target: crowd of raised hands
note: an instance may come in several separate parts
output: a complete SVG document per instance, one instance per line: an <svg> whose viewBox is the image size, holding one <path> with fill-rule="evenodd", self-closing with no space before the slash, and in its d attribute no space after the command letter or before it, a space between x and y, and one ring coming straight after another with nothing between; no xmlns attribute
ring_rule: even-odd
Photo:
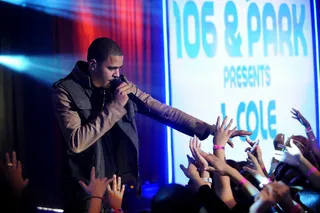
<svg viewBox="0 0 320 213"><path fill-rule="evenodd" d="M223 121L218 116L213 142L213 151L208 153L201 150L201 145L197 137L191 138L190 143L191 156L187 155L188 161L188 166L180 165L183 172L190 180L185 187L193 191L194 199L198 200L197 204L201 212L249 212L255 213L272 212L288 212L292 213L305 212L320 212L320 174L319 170L320 156L320 151L318 142L308 121L296 109L292 109L293 118L299 121L306 129L306 137L302 136L292 136L286 139L283 134L278 134L274 141L274 151L269 171L268 172L262 159L263 151L259 145L259 141L252 141L246 137L249 146L246 150L248 157L246 161L238 162L231 160L226 160L225 155L225 148L230 137L235 130L232 126L233 121L225 117ZM177 206L176 212L179 212L179 207ZM192 209L191 205L187 209Z"/></svg>
<svg viewBox="0 0 320 213"><path fill-rule="evenodd" d="M6 152L6 165L1 165L2 174L4 174L4 180L7 186L7 189L5 194L6 198L3 207L11 212L37 212L35 201L29 198L33 196L28 190L28 184L29 180L23 178L21 162L17 160L16 152L12 152L11 156ZM113 213L122 212L122 201L125 189L125 185L121 184L121 178L114 175L111 179L103 178L97 178L94 166L91 171L90 182L87 184L80 180L79 184L88 195L90 199L90 203L88 211L90 213L99 213L101 210L101 206L103 202L106 202L110 208Z"/></svg>
<svg viewBox="0 0 320 213"><path fill-rule="evenodd" d="M233 120L226 117L222 120L219 116L216 123L212 146L212 152L204 152L201 148L201 144L196 136L192 137L189 142L190 153L188 157L188 165L179 165L183 172L189 179L187 185L170 184L160 188L152 200L149 212L157 213L164 212L170 213L187 212L249 212L253 213L274 212L288 212L292 213L305 212L320 212L320 174L319 170L320 156L319 144L308 121L297 110L292 109L293 118L299 121L306 128L306 137L294 135L286 139L283 134L278 134L274 140L274 151L268 172L262 158L263 152L258 141L252 141L246 138L249 147L245 150L248 156L246 161L237 162L232 160L226 160L225 148L230 142L230 138L237 129L233 125ZM90 198L89 213L100 213L102 203L107 202L113 212L122 212L122 200L126 189L121 182L121 178L114 175L111 179L103 178L96 178L94 166L91 171L91 178L89 184L79 180L80 185ZM10 206L11 212L35 212L35 205L25 205L31 195L27 191L29 180L23 178L21 162L17 160L16 152L5 155L5 164L0 165L1 170L10 191L6 205ZM23 210L19 207L18 202L23 206Z"/></svg>

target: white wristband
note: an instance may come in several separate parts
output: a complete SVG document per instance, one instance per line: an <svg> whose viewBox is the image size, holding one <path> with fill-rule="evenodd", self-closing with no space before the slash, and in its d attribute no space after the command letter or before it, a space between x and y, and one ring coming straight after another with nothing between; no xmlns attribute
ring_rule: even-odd
<svg viewBox="0 0 320 213"><path fill-rule="evenodd" d="M207 177L203 177L202 180L206 182L212 183L212 178L208 177L207 179Z"/></svg>

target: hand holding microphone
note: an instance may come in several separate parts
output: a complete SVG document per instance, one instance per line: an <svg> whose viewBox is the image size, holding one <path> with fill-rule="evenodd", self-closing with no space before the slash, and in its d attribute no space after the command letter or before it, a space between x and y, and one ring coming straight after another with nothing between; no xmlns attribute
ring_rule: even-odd
<svg viewBox="0 0 320 213"><path fill-rule="evenodd" d="M115 98L115 100L119 102L122 106L125 106L129 99L141 108L139 109L147 112L150 112L150 110L144 102L140 100L137 96L132 93L133 91L133 89L131 85L129 85L124 75L120 75L120 77L114 78L110 83L110 89L113 94L114 92Z"/></svg>

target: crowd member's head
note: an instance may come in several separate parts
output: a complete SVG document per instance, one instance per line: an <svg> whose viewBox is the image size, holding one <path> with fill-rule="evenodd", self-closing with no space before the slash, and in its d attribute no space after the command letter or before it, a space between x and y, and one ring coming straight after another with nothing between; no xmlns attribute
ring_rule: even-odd
<svg viewBox="0 0 320 213"><path fill-rule="evenodd" d="M199 212L199 208L195 194L194 194L184 186L176 184L172 184L161 187L153 198L151 204L151 209L152 213L164 213L162 212L171 213L182 212L186 213L190 213Z"/></svg>
<svg viewBox="0 0 320 213"><path fill-rule="evenodd" d="M275 150L279 150L283 149L281 148L284 144L284 134L280 133L279 134L278 133L274 139L273 143L274 147Z"/></svg>
<svg viewBox="0 0 320 213"><path fill-rule="evenodd" d="M120 77L120 69L123 64L123 52L119 46L116 42L109 38L102 37L94 40L91 44L88 49L87 57L88 65L88 69L93 85L97 87L103 87L108 88L110 85L110 81L116 77Z"/></svg>

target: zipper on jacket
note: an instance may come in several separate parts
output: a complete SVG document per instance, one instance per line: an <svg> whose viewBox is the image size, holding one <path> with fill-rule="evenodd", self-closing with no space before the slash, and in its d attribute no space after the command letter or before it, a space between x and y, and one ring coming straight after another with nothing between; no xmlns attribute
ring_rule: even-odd
<svg viewBox="0 0 320 213"><path fill-rule="evenodd" d="M103 94L102 100L102 104L101 111L105 110L104 109L105 103L106 100L105 99L106 94L105 89L104 87L103 89L102 96Z"/></svg>

